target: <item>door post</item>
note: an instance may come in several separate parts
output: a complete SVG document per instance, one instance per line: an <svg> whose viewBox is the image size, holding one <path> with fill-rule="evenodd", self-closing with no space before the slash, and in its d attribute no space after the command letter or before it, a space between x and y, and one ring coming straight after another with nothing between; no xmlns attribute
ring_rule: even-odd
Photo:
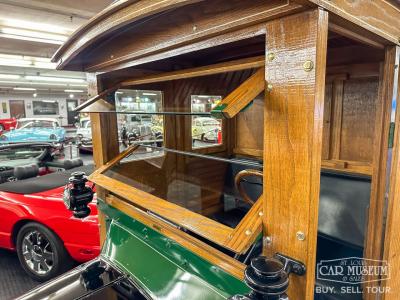
<svg viewBox="0 0 400 300"><path fill-rule="evenodd" d="M268 22L266 29L266 64L265 68L267 85L264 115L264 216L263 220L264 230L264 253L268 255L279 253L300 261L306 265L307 270L305 276L290 275L289 297L295 299L313 299L315 276L316 252L320 182L321 154L327 46L328 12L319 9L315 9Z"/></svg>

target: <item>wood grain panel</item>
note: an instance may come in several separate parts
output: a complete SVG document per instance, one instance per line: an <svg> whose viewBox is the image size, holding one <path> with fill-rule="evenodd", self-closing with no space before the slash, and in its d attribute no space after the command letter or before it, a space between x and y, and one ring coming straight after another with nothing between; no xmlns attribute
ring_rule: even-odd
<svg viewBox="0 0 400 300"><path fill-rule="evenodd" d="M331 128L331 123L332 101L332 91L333 89L332 82L328 83L326 83L325 90L324 104L323 125L323 134L322 151L322 155L321 155L323 160L327 160L329 159L330 147L330 140L331 134L330 136Z"/></svg>
<svg viewBox="0 0 400 300"><path fill-rule="evenodd" d="M398 7L396 7L384 0L375 0L371 1L359 0L307 0L310 2L320 6L337 15L345 19L394 43L399 43L400 31L400 19L399 17L400 11Z"/></svg>
<svg viewBox="0 0 400 300"><path fill-rule="evenodd" d="M344 160L364 162L368 162L372 163L374 134L376 107L378 100L378 79L365 79L363 80L349 80L344 82L343 92L342 119L342 129L340 133L340 155L339 159Z"/></svg>
<svg viewBox="0 0 400 300"><path fill-rule="evenodd" d="M142 24L138 24L110 37L107 41L106 50L92 52L87 55L86 68L90 71L97 70L137 59L154 53L168 50L220 34L237 30L286 14L299 10L302 6L287 0L271 0L267 2L260 0L245 1L241 0L214 0L210 2L205 1L166 13L152 19Z"/></svg>
<svg viewBox="0 0 400 300"><path fill-rule="evenodd" d="M236 118L235 129L235 136L236 140L235 144L234 153L244 155L253 156L257 157L262 158L263 144L264 141L263 136L264 127L259 125L264 123L264 113L263 115L264 99L265 96L263 92L254 100L252 105L247 109L239 114Z"/></svg>
<svg viewBox="0 0 400 300"><path fill-rule="evenodd" d="M267 236L271 237L271 243L265 245L265 252L270 255L279 252L304 262L307 267L307 274L302 277L291 276L288 296L294 299L312 299L314 288L319 193L323 115L323 102L325 82L328 21L328 14L320 9L272 21L267 24L266 52L275 54L275 59L266 63L266 80L273 88L266 96L264 122L264 138L265 146L268 151L264 151L264 224ZM316 67L309 72L304 71L303 64L310 59ZM305 240L298 240L295 235L299 230L305 234Z"/></svg>

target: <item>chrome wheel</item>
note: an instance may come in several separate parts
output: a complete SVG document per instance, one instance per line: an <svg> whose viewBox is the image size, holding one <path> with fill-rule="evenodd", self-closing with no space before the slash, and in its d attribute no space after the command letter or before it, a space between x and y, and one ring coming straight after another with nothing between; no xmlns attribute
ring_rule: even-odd
<svg viewBox="0 0 400 300"><path fill-rule="evenodd" d="M44 275L51 271L53 267L54 263L54 253L50 243L45 236L38 231L34 230L27 233L24 237L22 241L22 250L23 258L28 268L33 272L39 275Z"/></svg>

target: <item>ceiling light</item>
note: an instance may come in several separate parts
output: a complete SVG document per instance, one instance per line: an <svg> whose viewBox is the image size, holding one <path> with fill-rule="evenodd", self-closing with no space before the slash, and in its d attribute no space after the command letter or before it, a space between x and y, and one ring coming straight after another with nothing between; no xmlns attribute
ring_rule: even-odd
<svg viewBox="0 0 400 300"><path fill-rule="evenodd" d="M82 93L85 91L81 90L71 90L68 89L64 90L64 92L71 93Z"/></svg>
<svg viewBox="0 0 400 300"><path fill-rule="evenodd" d="M19 28L23 28L48 32L62 34L68 35L72 32L68 29L60 26L56 26L52 24L33 22L22 20L5 18L0 20L1 23L6 26Z"/></svg>
<svg viewBox="0 0 400 300"><path fill-rule="evenodd" d="M74 96L75 95L71 94L70 93L69 98L73 99L71 98L74 98Z"/></svg>
<svg viewBox="0 0 400 300"><path fill-rule="evenodd" d="M6 59L0 58L0 65L5 66L19 66L26 67L32 65L32 62L23 60L11 59Z"/></svg>
<svg viewBox="0 0 400 300"><path fill-rule="evenodd" d="M42 102L49 103L54 103L57 101L51 100L42 100Z"/></svg>
<svg viewBox="0 0 400 300"><path fill-rule="evenodd" d="M68 38L67 36L63 35L34 31L30 30L20 29L6 27L0 29L2 33L7 34L25 37L31 37L49 40L60 41L65 42Z"/></svg>
<svg viewBox="0 0 400 300"><path fill-rule="evenodd" d="M37 93L34 93L33 96L35 99L37 97Z"/></svg>
<svg viewBox="0 0 400 300"><path fill-rule="evenodd" d="M72 78L65 78L55 77L37 76L25 76L25 79L30 80L37 81L41 81L66 82L72 82L81 83L86 81L84 79Z"/></svg>
<svg viewBox="0 0 400 300"><path fill-rule="evenodd" d="M0 33L0 37L5 38L20 40L37 42L51 44L61 45L65 42L62 41L59 41L44 39L32 37L21 36L9 34Z"/></svg>
<svg viewBox="0 0 400 300"><path fill-rule="evenodd" d="M155 96L159 94L155 93L148 93L145 92L141 94L143 95L150 96Z"/></svg>
<svg viewBox="0 0 400 300"><path fill-rule="evenodd" d="M68 86L73 87L82 87L87 88L87 84L68 84Z"/></svg>
<svg viewBox="0 0 400 300"><path fill-rule="evenodd" d="M17 87L12 88L15 90L28 91L36 91L36 89L35 88L31 88Z"/></svg>
<svg viewBox="0 0 400 300"><path fill-rule="evenodd" d="M20 75L8 74L0 74L0 79L20 79L21 77Z"/></svg>

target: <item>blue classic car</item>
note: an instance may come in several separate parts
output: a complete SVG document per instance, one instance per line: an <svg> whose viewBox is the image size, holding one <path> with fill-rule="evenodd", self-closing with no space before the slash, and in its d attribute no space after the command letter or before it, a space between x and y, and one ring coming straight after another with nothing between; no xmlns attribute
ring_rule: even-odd
<svg viewBox="0 0 400 300"><path fill-rule="evenodd" d="M65 129L61 127L59 123L56 119L48 118L24 118L18 120L17 124L15 129L10 130L10 131L0 135L0 143L7 143L36 141L45 142L63 142L65 139Z"/></svg>

